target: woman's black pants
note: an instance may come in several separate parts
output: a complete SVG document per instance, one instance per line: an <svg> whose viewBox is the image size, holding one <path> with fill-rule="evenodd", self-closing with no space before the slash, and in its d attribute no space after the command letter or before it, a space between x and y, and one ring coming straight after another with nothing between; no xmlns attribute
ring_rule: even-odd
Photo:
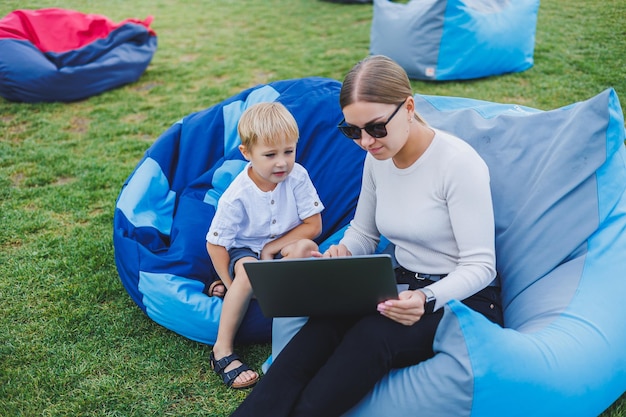
<svg viewBox="0 0 626 417"><path fill-rule="evenodd" d="M323 317L310 318L276 358L266 374L232 416L311 417L323 417L340 416L355 405L392 369L414 365L432 357L434 353L432 347L437 327L443 315L443 308L431 314L425 314L415 325L405 326L378 314L365 316ZM497 323L502 324L499 292L496 287L488 287L466 300L465 304ZM412 289L431 284L427 279L411 284Z"/></svg>

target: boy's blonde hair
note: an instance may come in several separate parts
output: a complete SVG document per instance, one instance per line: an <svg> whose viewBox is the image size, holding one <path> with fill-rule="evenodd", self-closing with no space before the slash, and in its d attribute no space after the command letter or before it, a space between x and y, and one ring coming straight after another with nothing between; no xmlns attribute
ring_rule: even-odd
<svg viewBox="0 0 626 417"><path fill-rule="evenodd" d="M238 131L242 145L249 149L259 143L271 145L276 145L286 141L292 141L297 142L299 137L299 131L297 123L292 114L288 111L284 105L278 102L265 102L253 105L244 111L238 123Z"/></svg>

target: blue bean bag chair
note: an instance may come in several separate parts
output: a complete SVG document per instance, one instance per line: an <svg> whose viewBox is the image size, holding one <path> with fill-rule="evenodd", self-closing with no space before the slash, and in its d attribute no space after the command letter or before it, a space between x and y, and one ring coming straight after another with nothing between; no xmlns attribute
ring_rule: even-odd
<svg viewBox="0 0 626 417"><path fill-rule="evenodd" d="M241 112L257 102L280 101L291 111L300 126L300 137L297 149L297 161L307 168L325 206L333 208L322 211L323 231L317 242L323 241L346 225L352 217L359 193L364 152L343 137L336 127L342 117L338 102L340 83L329 79L310 78L282 81L249 89L208 109L185 117L170 128L148 149L144 157L124 185L118 197L114 214L114 240L116 262L121 280L131 297L152 320L190 339L209 344L215 343L223 299L208 296L203 292L217 277L205 248L205 238L220 195L245 164L237 147L240 142L236 128ZM263 316L257 303L253 300L237 336L238 342L269 342L271 338L271 321Z"/></svg>
<svg viewBox="0 0 626 417"><path fill-rule="evenodd" d="M530 68L533 64L536 25L539 0L412 0L407 3L399 3L386 0L374 0L374 5L370 39L370 53L388 56L400 64L412 79L433 80L450 80L469 79L522 71Z"/></svg>
<svg viewBox="0 0 626 417"><path fill-rule="evenodd" d="M608 89L592 99L550 111L453 97L415 96L418 111L434 126L450 131L467 140L482 155L490 168L496 226L497 267L502 279L505 327L500 328L455 300L448 303L434 343L435 357L420 364L391 372L347 416L517 416L594 416L602 412L626 390L626 329L624 325L626 284L626 156L623 114L615 91ZM327 209L323 212L324 230L319 240L323 247L339 239L352 216L360 187L363 151L338 133L336 126L342 117L338 104L339 82L318 77L276 82L251 88L206 110L188 116L173 125L150 148L123 186L115 207L113 236L116 262L122 283L134 301L152 320L185 337L208 344L214 344L223 300L205 295L204 290L216 277L205 249L205 235L220 195L243 165L237 147L236 125L241 112L254 102L279 100L293 113L301 129L297 160L307 167ZM278 319L271 323L252 302L237 337L239 342L272 341L272 357L276 356L306 318Z"/></svg>
<svg viewBox="0 0 626 417"><path fill-rule="evenodd" d="M626 161L624 118L615 90L609 89L590 99L551 111L453 97L415 96L417 109L431 125L451 132L466 140L482 155L490 169L496 228L497 269L501 275L505 328L499 327L455 300L448 303L434 342L435 357L420 364L391 372L347 416L369 417L418 415L427 417L452 416L509 417L597 416L626 391L626 302ZM272 356L276 356L305 319L275 319Z"/></svg>
<svg viewBox="0 0 626 417"><path fill-rule="evenodd" d="M0 20L0 95L9 101L24 102L68 102L86 98L137 80L148 66L157 48L157 38L155 32L150 28L151 16L145 20L129 19L116 23L103 16L56 8L33 10L15 10Z"/></svg>

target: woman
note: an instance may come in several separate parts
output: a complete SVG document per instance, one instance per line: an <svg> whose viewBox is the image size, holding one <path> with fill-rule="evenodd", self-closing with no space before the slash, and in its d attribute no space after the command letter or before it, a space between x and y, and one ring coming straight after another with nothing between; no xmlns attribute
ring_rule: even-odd
<svg viewBox="0 0 626 417"><path fill-rule="evenodd" d="M390 369L414 365L433 356L432 346L437 327L443 315L442 306L452 299L458 299L496 323L502 324L499 290L495 285L494 221L487 166L477 153L461 139L427 125L417 114L409 80L405 71L395 62L385 56L370 56L356 65L346 76L340 94L340 104L345 118L339 126L342 133L368 152L364 165L362 188L354 218L341 241L320 256L347 256L373 253L382 234L395 245L395 256L400 266L395 270L398 284L408 284L409 289L400 293L398 300L389 300L378 304L378 314L354 317L310 318L276 358L265 377L232 416L339 416L356 405Z"/></svg>

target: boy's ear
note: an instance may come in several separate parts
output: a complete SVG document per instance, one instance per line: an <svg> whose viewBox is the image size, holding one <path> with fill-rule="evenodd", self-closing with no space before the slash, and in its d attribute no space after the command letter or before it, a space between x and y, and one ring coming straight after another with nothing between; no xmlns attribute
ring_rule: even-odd
<svg viewBox="0 0 626 417"><path fill-rule="evenodd" d="M244 157L245 159L249 161L250 159L249 152L246 146L242 144L238 147L241 153Z"/></svg>

